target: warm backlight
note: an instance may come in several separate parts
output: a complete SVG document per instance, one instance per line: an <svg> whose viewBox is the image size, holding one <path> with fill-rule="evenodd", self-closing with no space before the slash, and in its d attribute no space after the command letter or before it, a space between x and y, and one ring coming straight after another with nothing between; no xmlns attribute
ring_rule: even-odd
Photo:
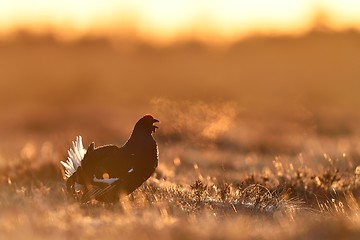
<svg viewBox="0 0 360 240"><path fill-rule="evenodd" d="M143 40L161 43L170 43L174 41L192 39L207 42L228 42L235 41L251 34L301 34L311 29L321 16L321 24L331 29L338 30L349 28L360 29L360 1L356 0L230 0L183 0L179 1L169 0L134 0L130 1L120 0L108 0L104 1L92 0L65 0L59 1L37 0L14 0L10 1L0 0L0 36L11 36L11 34L20 30L25 30L37 34L51 32L60 39L69 40L76 39L85 35L104 36L111 37L124 36L137 38Z"/></svg>

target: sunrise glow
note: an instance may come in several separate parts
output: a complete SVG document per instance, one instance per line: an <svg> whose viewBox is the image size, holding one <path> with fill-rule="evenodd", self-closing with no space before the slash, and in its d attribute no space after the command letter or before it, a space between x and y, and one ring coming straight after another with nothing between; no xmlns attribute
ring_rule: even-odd
<svg viewBox="0 0 360 240"><path fill-rule="evenodd" d="M333 30L341 30L349 28L360 29L360 2L355 0L294 0L290 1L284 0L226 0L220 1L214 0L202 1L184 0L180 1L168 0L143 0L123 1L109 0L105 1L87 0L73 1L69 0L57 1L35 0L31 1L21 0L7 1L1 0L0 5L0 37L8 37L20 30L25 30L35 34L51 33L62 40L74 40L87 35L111 37L125 36L158 43L170 43L175 41L192 39L207 42L231 42L253 34L285 34L294 35L301 34L312 29L319 15L323 16L322 24Z"/></svg>

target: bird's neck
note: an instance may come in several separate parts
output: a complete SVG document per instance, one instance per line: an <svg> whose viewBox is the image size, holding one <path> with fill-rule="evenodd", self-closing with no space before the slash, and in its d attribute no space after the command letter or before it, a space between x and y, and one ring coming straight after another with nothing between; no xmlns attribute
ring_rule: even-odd
<svg viewBox="0 0 360 240"><path fill-rule="evenodd" d="M156 143L151 134L145 133L140 131L134 130L131 135L127 142L125 143L124 148L128 149L133 150L144 148L148 148L153 146L156 147Z"/></svg>
<svg viewBox="0 0 360 240"><path fill-rule="evenodd" d="M152 135L142 135L144 136L131 135L131 136L124 146L124 150L135 157L134 159L135 161L140 163L140 165L143 165L144 161L148 162L152 167L150 167L151 173L148 173L151 175L153 171L152 169L158 166L158 148L156 142L153 138ZM146 170L147 171L150 169Z"/></svg>

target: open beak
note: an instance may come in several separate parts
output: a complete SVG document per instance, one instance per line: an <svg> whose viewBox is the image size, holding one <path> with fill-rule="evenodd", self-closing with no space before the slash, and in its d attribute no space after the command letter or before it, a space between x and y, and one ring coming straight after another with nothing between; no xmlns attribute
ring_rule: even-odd
<svg viewBox="0 0 360 240"><path fill-rule="evenodd" d="M157 128L158 130L158 126L153 125L153 129L154 127L153 131L154 133ZM155 119L153 120L153 124L161 121L158 121L160 120Z"/></svg>

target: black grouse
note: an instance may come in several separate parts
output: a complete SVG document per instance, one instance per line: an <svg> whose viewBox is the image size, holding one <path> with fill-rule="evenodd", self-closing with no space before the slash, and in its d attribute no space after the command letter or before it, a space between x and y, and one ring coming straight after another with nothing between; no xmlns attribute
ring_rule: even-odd
<svg viewBox="0 0 360 240"><path fill-rule="evenodd" d="M61 162L65 169L67 191L78 198L83 204L92 199L104 202L117 202L120 195L129 194L143 184L154 172L158 164L158 147L152 135L158 127L153 124L159 121L150 115L144 115L136 124L130 137L126 143L121 147L113 145L107 145L95 148L95 144L92 142L86 151L83 147L81 136L77 137L75 142L73 142L73 148L68 151L69 156L66 162Z"/></svg>

